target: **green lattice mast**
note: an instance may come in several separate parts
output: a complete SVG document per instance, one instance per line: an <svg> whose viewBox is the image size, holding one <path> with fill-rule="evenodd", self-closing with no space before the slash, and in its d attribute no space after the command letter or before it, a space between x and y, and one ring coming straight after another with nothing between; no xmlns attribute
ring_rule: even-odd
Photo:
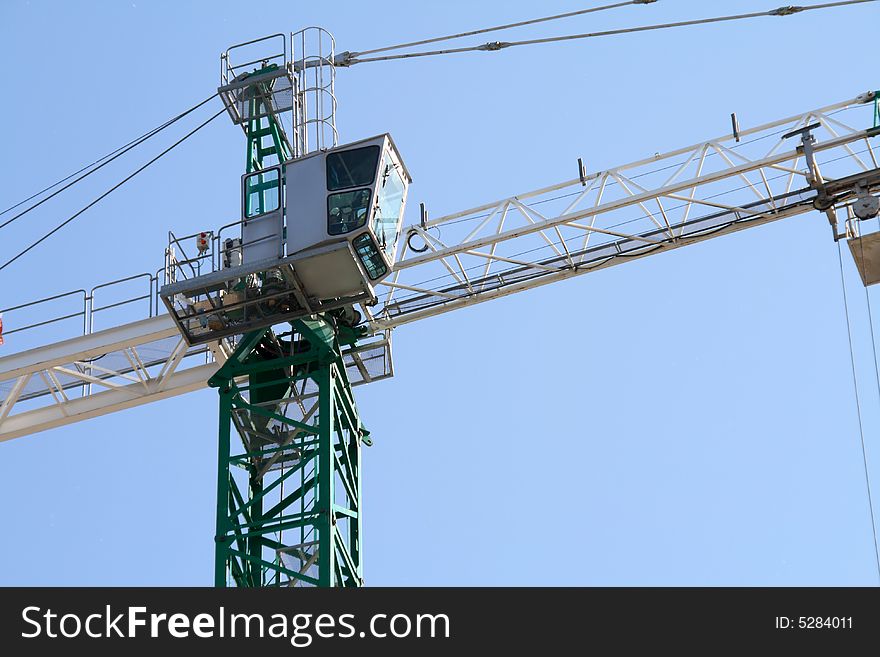
<svg viewBox="0 0 880 657"><path fill-rule="evenodd" d="M278 335L269 327L246 334L209 384L218 389L220 402L215 585L249 587L303 585L327 587L363 585L363 571L361 544L360 485L361 442L369 444L368 434L361 424L342 358L341 347L354 344L359 334L341 322L339 313L327 313L290 323L291 329ZM248 89L250 120L245 124L248 174L291 158L291 150L282 126L271 106L271 90L258 83ZM254 184L247 189L246 206L264 190ZM232 440L233 426L239 440Z"/></svg>

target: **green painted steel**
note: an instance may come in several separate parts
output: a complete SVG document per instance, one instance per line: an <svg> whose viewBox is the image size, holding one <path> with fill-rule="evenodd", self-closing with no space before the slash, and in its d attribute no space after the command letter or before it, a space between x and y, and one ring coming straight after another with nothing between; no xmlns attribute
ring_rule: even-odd
<svg viewBox="0 0 880 657"><path fill-rule="evenodd" d="M271 82L256 82L252 87L248 87L245 92L248 98L249 110L249 116L254 117L247 122L247 150L246 173L263 170L265 158L274 156L278 162L283 162L291 158L292 154L289 148L287 140L283 137L283 130L271 106ZM264 72L277 69L277 65L269 65L255 72Z"/></svg>
<svg viewBox="0 0 880 657"><path fill-rule="evenodd" d="M215 584L250 587L299 585L329 587L362 585L360 448L365 437L341 355L341 348L334 317L295 322L289 335L276 336L269 328L245 336L233 354L208 383L220 391L220 414ZM241 440L241 450L231 448L232 426Z"/></svg>
<svg viewBox="0 0 880 657"><path fill-rule="evenodd" d="M363 585L361 537L361 444L372 444L359 418L342 357L342 346L356 343L359 332L341 323L337 313L322 316L292 322L291 331L277 336L269 326L242 336L232 354L208 383L219 391L218 469L215 565L215 586L253 587L298 585L327 587ZM248 91L252 119L247 123L247 173L264 170L268 156L281 163L291 156L282 128L269 103L271 88L257 81ZM232 428L239 436L241 447L233 447ZM263 191L260 182L251 191Z"/></svg>
<svg viewBox="0 0 880 657"><path fill-rule="evenodd" d="M220 391L220 463L218 489L216 584L246 586L300 585L339 586L361 585L363 577L360 544L360 445L363 433L342 363L339 342L331 319L297 324L288 341L266 329L246 336L230 359L209 382ZM234 425L242 441L243 453L231 453L230 427Z"/></svg>

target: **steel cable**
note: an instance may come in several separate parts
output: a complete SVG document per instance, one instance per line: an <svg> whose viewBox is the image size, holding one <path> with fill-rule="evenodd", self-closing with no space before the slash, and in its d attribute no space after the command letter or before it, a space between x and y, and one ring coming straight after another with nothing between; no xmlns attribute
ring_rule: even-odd
<svg viewBox="0 0 880 657"><path fill-rule="evenodd" d="M0 212L0 216L37 197L81 173L86 172L71 182L1 224L0 228L7 226L16 220L105 166L173 124L198 109L217 96L216 92L209 97L199 103L132 141L38 192Z"/></svg>
<svg viewBox="0 0 880 657"><path fill-rule="evenodd" d="M74 220L90 208L144 170L221 115L226 110L224 108L189 132L183 137L167 148L115 185L82 208L67 219L1 265L0 270L4 269Z"/></svg>
<svg viewBox="0 0 880 657"><path fill-rule="evenodd" d="M343 60L337 65L348 66L360 63L394 60L478 51L495 51L511 47L549 43L667 29L772 16L786 16L806 11L832 8L878 1L879 0L840 0L842 1L802 6L785 6L767 11L650 25L616 29L589 33L576 34L509 42L491 42L482 45L375 57L359 58L351 55Z"/></svg>
<svg viewBox="0 0 880 657"><path fill-rule="evenodd" d="M629 0L599 7L595 7L544 17L464 32L438 37L431 38L390 46L355 52L348 53L349 57L372 54L422 45L482 34L541 23L570 17L638 4L651 4L657 0Z"/></svg>
<svg viewBox="0 0 880 657"><path fill-rule="evenodd" d="M875 557L878 575L880 580L880 547L878 541L874 508L868 465L863 424L855 361L850 317L849 313L841 247L839 239L837 245L842 289L847 329L847 333L856 405L858 423L863 461L865 479ZM872 330L872 342L873 340L873 328Z"/></svg>

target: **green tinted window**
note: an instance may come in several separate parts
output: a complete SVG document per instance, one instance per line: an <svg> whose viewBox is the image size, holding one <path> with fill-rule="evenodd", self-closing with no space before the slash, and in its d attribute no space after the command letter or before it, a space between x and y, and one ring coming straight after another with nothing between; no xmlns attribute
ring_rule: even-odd
<svg viewBox="0 0 880 657"><path fill-rule="evenodd" d="M328 234L333 235L345 234L365 225L369 209L371 194L369 188L328 195Z"/></svg>
<svg viewBox="0 0 880 657"><path fill-rule="evenodd" d="M280 206L280 181L279 170L274 168L266 171L255 173L245 179L245 218L249 218L277 210Z"/></svg>
<svg viewBox="0 0 880 657"><path fill-rule="evenodd" d="M364 233L353 240L353 245L357 254L364 266L370 279L375 280L385 275L388 270L373 240L368 233Z"/></svg>
<svg viewBox="0 0 880 657"><path fill-rule="evenodd" d="M351 150L329 153L326 158L327 182L327 191L332 191L352 187L371 185L374 181L379 157L379 146L374 145Z"/></svg>

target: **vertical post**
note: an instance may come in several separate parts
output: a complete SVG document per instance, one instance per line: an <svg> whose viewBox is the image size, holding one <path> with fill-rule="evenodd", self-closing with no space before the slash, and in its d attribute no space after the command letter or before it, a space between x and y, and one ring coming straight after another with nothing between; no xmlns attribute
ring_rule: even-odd
<svg viewBox="0 0 880 657"><path fill-rule="evenodd" d="M215 546L215 564L214 587L224 587L226 583L227 556L229 532L228 510L230 493L229 488L229 467L232 393L228 386L219 391L220 400L219 417L218 448L217 496Z"/></svg>
<svg viewBox="0 0 880 657"><path fill-rule="evenodd" d="M363 585L363 558L361 540L363 518L361 501L362 497L362 492L360 472L361 464L361 450L360 427L355 427L357 433L353 436L348 445L349 459L352 466L352 475L355 481L356 497L352 502L357 514L355 520L350 527L350 536L349 540L350 550L353 560L357 567L357 572L353 574L358 578L358 585Z"/></svg>
<svg viewBox="0 0 880 657"><path fill-rule="evenodd" d="M266 585L266 569L260 566L262 556L263 540L261 535L256 535L249 538L248 543L248 553L250 557L248 561L248 567L250 586L259 587ZM252 505L250 510L251 523L258 528L263 522L263 480L256 467L250 467L249 472L249 499Z"/></svg>
<svg viewBox="0 0 880 657"><path fill-rule="evenodd" d="M318 510L319 564L319 587L333 587L335 550L333 511L334 489L334 455L333 440L334 436L333 381L333 365L327 365L319 370L317 376L319 388L319 448L317 472L319 477L317 506Z"/></svg>

